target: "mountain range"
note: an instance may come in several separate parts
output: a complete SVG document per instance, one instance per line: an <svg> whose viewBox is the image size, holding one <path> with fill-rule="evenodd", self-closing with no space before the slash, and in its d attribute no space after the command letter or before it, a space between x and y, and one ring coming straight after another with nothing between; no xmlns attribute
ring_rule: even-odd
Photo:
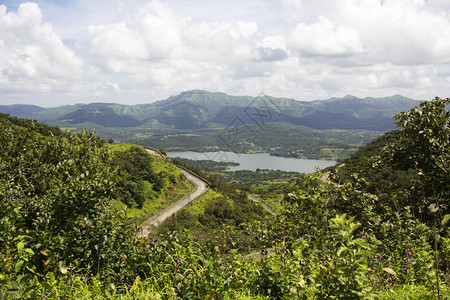
<svg viewBox="0 0 450 300"><path fill-rule="evenodd" d="M266 123L279 123L305 126L317 130L331 129L387 131L395 128L392 116L396 113L407 110L418 105L418 101L398 95L382 98L346 96L342 98L332 98L327 100L301 101L285 98L278 98L264 95L259 97L241 96L233 96L223 93L195 90L183 92L164 100L147 104L133 105L126 105L111 103L100 103L80 104L48 108L31 105L0 105L0 112L6 113L23 118L33 119L46 123L62 127L95 126L101 128L155 128L187 132L192 132L208 130L222 130L230 126L257 125L262 125Z"/></svg>

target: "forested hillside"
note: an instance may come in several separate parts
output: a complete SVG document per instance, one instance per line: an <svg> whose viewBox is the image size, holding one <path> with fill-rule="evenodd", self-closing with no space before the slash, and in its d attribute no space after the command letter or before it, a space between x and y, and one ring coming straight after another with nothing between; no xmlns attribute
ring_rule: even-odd
<svg viewBox="0 0 450 300"><path fill-rule="evenodd" d="M332 98L327 100L305 101L261 95L257 97L243 96L236 96L200 90L184 91L167 99L151 103L138 105L125 105L110 103L94 103L48 108L25 106L20 110L21 105L9 106L0 106L0 112L15 114L53 125L79 132L86 127L94 129L99 136L106 139L165 149L169 151L189 150L198 151L213 151L220 150L247 153L264 152L282 156L318 159L343 159L371 140L396 126L392 118L395 113L408 110L419 103L418 101L397 95L381 98L347 96L342 98Z"/></svg>
<svg viewBox="0 0 450 300"><path fill-rule="evenodd" d="M261 95L257 97L243 96L233 96L223 93L211 92L200 90L193 90L184 92L164 100L147 104L135 105L123 105L111 103L102 103L80 104L69 106L49 108L16 105L10 106L0 106L0 111L13 114L18 112L23 116L46 122L52 122L60 126L91 123L101 127L142 127L147 128L156 126L168 130L172 128L185 132L226 127L239 117L239 125L267 122L279 122L305 126L309 128L321 130L326 129L342 129L383 131L395 128L391 115L412 108L418 101L397 95L381 98L361 98L350 96L325 100L305 101Z"/></svg>
<svg viewBox="0 0 450 300"><path fill-rule="evenodd" d="M141 148L108 144L88 131L76 134L31 121L0 115L0 294L2 298L23 299L96 299L103 298L152 299L444 299L449 294L450 256L449 222L450 176L450 114L447 109L450 100L437 98L394 117L401 130L382 137L334 169L287 180L277 216L266 214L260 208L250 205L243 190L237 191L217 178L210 178L214 188L167 225L147 238L136 238L136 228L119 204L137 208L183 181L162 162L157 166L140 165L147 159ZM175 226L184 220L183 227L192 227L190 232Z"/></svg>

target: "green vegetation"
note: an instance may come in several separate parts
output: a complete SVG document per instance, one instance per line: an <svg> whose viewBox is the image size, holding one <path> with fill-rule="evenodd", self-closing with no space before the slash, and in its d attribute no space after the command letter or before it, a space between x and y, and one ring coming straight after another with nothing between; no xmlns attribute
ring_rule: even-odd
<svg viewBox="0 0 450 300"><path fill-rule="evenodd" d="M235 96L198 90L184 92L162 101L144 105L128 106L115 104L95 103L89 104L82 107L74 107L73 111L59 116L59 120L71 124L79 124L85 122L89 122L108 127L145 127L158 125L162 128L171 128L176 130L205 131L222 128L254 124L261 126L269 122L280 122L303 126L320 130L329 129L353 129L382 131L392 129L394 124L391 118L394 114L416 105L417 101L396 95L391 97L381 98L368 98L362 99L350 96L339 99L335 98L324 101L312 101L308 102L267 96L256 97L242 96ZM39 116L45 116L46 111L39 111Z"/></svg>
<svg viewBox="0 0 450 300"><path fill-rule="evenodd" d="M171 159L176 164L188 169L202 177L208 179L212 186L219 190L223 191L225 195L229 194L240 195L236 191L241 191L248 194L253 194L253 198L257 198L275 212L281 212L282 208L281 203L284 195L292 191L295 181L304 174L296 172L290 172L258 169L255 171L244 170L234 171L226 171L226 167L231 163L217 162L213 161L181 159ZM188 228L193 232L199 227L203 227L209 223L199 225L199 223L185 221L197 218L197 212L199 208L203 213L213 200L220 197L216 195L212 198L207 198L203 197L184 212L177 215L168 223L173 224L178 224L178 228ZM256 210L258 205L245 201L249 211ZM185 217L188 212L192 207L196 212L193 218ZM209 229L215 229L216 222L210 223ZM232 196L227 199L232 202L234 201ZM168 226L175 230L175 226ZM262 197L257 197L258 193ZM235 215L232 211L231 215Z"/></svg>
<svg viewBox="0 0 450 300"><path fill-rule="evenodd" d="M115 189L112 193L116 207L127 207L127 216L139 224L150 216L155 214L169 205L190 191L192 187L175 165L169 163L163 159L149 155L143 148L130 144L112 144L107 146L113 155L113 160L112 165L120 170L124 176L122 181L118 182Z"/></svg>
<svg viewBox="0 0 450 300"><path fill-rule="evenodd" d="M55 108L23 107L22 113L19 106L0 106L0 112L21 113L21 117L33 118L45 123L80 132L85 128L94 128L101 138L165 149L169 151L183 150L204 151L215 151L219 150L246 153L265 152L281 156L336 160L343 159L371 140L385 132L396 127L391 117L396 113L410 109L419 102L398 95L382 98L360 98L349 96L321 101L313 101L307 102L267 96L254 97L244 96L232 96L220 93L196 90L185 92L162 101L141 105L130 106L107 103L80 104Z"/></svg>
<svg viewBox="0 0 450 300"><path fill-rule="evenodd" d="M160 231L146 238L135 238L136 226L128 223L125 212L115 209L112 201L124 181L145 180L149 183L144 192L158 192L159 180L153 177L162 168L145 166L134 168L146 159L139 148L109 150L111 146L87 131L76 134L57 132L45 125L0 115L0 297L16 299L138 299L428 299L442 299L449 294L449 263L450 243L448 226L449 216L449 113L446 109L450 99L437 99L431 102L422 102L419 108L397 115L396 120L403 129L381 138L336 168L302 177L286 179L285 183L253 185L248 189L283 193L277 217L264 214L262 208L249 201L244 191L236 191L214 173L209 180L214 189L173 219ZM364 174L378 176L376 172L384 172L391 180L390 190L383 190L387 180L369 191L371 178L362 178ZM352 161L379 171L371 173L362 168L356 175L353 171ZM408 185L401 174L410 175L414 184ZM191 231L171 230L190 225ZM140 201L134 198L129 205L138 207ZM162 182L170 183L170 173ZM126 168L131 171L129 177L123 173Z"/></svg>
<svg viewBox="0 0 450 300"><path fill-rule="evenodd" d="M225 183L231 184L241 189L248 190L248 186L251 185L267 183L273 184L278 183L284 185L289 179L296 178L302 175L302 173L296 172L291 172L276 170L265 170L258 169L255 171L244 170L234 171L230 171L222 174L223 179Z"/></svg>
<svg viewBox="0 0 450 300"><path fill-rule="evenodd" d="M218 183L216 175L213 175L208 178L215 190L209 191L198 200L191 204L185 209L170 218L164 225L159 228L160 232L182 231L184 229L189 229L194 236L206 238L207 236L214 241L215 238L214 230L222 230L222 226L228 226L239 227L242 223L254 220L263 220L265 215L262 208L247 198L246 194L235 190L230 186L220 181Z"/></svg>

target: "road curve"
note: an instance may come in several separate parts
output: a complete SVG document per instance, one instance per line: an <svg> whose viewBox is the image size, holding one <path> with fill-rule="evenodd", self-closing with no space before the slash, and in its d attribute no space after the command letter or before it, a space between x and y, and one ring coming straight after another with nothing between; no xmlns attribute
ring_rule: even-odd
<svg viewBox="0 0 450 300"><path fill-rule="evenodd" d="M146 152L154 156L159 157L164 159L165 158L159 151L149 148L144 148Z"/></svg>
<svg viewBox="0 0 450 300"><path fill-rule="evenodd" d="M253 195L249 195L246 197L250 200L254 201L256 203L260 203L258 204L262 205L263 209L267 212L273 216L277 216L277 214L270 209L267 205L263 203L259 200Z"/></svg>
<svg viewBox="0 0 450 300"><path fill-rule="evenodd" d="M209 188L209 184L201 178L192 173L185 170L181 168L179 168L189 182L190 181L194 185L194 189L186 195L181 198L155 215L150 217L147 221L142 224L136 237L146 237L149 233L151 227L157 227L162 224L165 220L189 204L197 199L206 192ZM147 152L151 154L160 157L162 156L158 152L150 149L146 149Z"/></svg>

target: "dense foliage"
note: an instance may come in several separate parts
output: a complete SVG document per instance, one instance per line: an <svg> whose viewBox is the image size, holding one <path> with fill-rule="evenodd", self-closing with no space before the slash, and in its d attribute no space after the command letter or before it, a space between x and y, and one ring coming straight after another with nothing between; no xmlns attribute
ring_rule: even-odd
<svg viewBox="0 0 450 300"><path fill-rule="evenodd" d="M212 239L217 241L214 231L223 229L223 226L228 226L242 228L241 224L255 220L263 220L265 216L262 208L254 203L246 197L246 194L236 192L230 186L224 185L218 189L222 192L216 193L210 197L204 196L205 202L201 200L173 216L162 226L158 230L162 232L183 231L181 230L188 228L195 237L201 236L203 240L207 236L211 236Z"/></svg>
<svg viewBox="0 0 450 300"><path fill-rule="evenodd" d="M116 172L108 163L109 157L102 147L103 142L88 131L75 135L58 133L52 128L32 121L8 122L9 117L2 117L0 140L0 196L2 200L0 206L0 246L2 258L0 268L3 275L0 279L1 285L8 284L20 289L27 287L28 282L51 272L67 271L68 263L76 264L87 274L99 274L103 256L115 246L109 239L122 229L116 223L113 212L108 204L108 197L116 179Z"/></svg>
<svg viewBox="0 0 450 300"><path fill-rule="evenodd" d="M169 174L165 174L157 173L150 162L148 161L153 159L145 150L140 147L132 147L126 150L115 153L114 163L122 170L123 170L126 176L124 180L120 182L116 188L115 196L128 206L136 206L141 208L146 199L146 182L152 182L151 190L159 193L164 186L164 180ZM173 183L177 182L175 176L170 176L169 180Z"/></svg>
<svg viewBox="0 0 450 300"><path fill-rule="evenodd" d="M444 211L449 211L450 197L450 112L446 109L450 104L450 98L444 99L436 98L431 102L420 102L420 108L415 108L405 113L394 116L399 126L404 127L397 142L390 145L386 150L386 154L381 158L392 164L394 168L403 170L407 169L411 169L417 172L418 178L415 182L415 189L418 191L420 199L417 200L422 204L418 208L422 214L426 214L425 210L432 204L433 208L442 221Z"/></svg>
<svg viewBox="0 0 450 300"><path fill-rule="evenodd" d="M366 184L360 188L367 192L377 195L390 209L398 211L405 206L410 206L414 215L430 225L434 223L434 215L430 209L431 204L437 212L441 221L448 210L449 203L450 179L449 168L450 160L450 113L446 108L450 100L437 98L432 102L420 102L420 107L395 116L399 126L405 129L390 132L374 140L347 159L340 165L330 168L338 182L351 180L353 174L357 173L366 180Z"/></svg>
<svg viewBox="0 0 450 300"><path fill-rule="evenodd" d="M164 157L149 155L148 150L132 144L114 143L111 142L106 145L111 154L110 165L119 170L119 179L112 193L114 199L113 204L116 208L122 208L126 209L127 217L136 224L140 224L146 220L149 216L157 213L177 200L189 192L192 187L178 168Z"/></svg>
<svg viewBox="0 0 450 300"><path fill-rule="evenodd" d="M217 229L202 237L183 231L155 234L146 238L136 238L133 226L110 204L114 191L123 179L123 169L127 168L135 178L151 178L156 171L151 169L133 169L144 157L139 150L133 149L115 162L104 142L87 130L79 134L53 133L43 125L30 121L13 122L1 115L0 149L0 297L31 299L98 299L102 298L197 299L353 299L363 298L382 299L420 299L441 298L450 293L448 286L450 246L448 226L448 147L449 116L445 106L450 100L436 99L397 117L400 127L399 137L376 157L367 157L372 166L384 168L387 163L392 170L403 169L413 170L414 184L395 189L390 195L364 190L367 181L359 175L347 173L338 184L332 173L318 173L289 181L289 192L283 196L283 210L275 217L257 218L253 221L234 218L233 212L251 210L244 193L236 192L216 178L215 190L206 194L212 201L207 204L204 224L214 223ZM416 147L419 142L427 147ZM129 167L126 162L135 160ZM434 170L437 163L441 170ZM339 175L339 168L333 172Z"/></svg>

